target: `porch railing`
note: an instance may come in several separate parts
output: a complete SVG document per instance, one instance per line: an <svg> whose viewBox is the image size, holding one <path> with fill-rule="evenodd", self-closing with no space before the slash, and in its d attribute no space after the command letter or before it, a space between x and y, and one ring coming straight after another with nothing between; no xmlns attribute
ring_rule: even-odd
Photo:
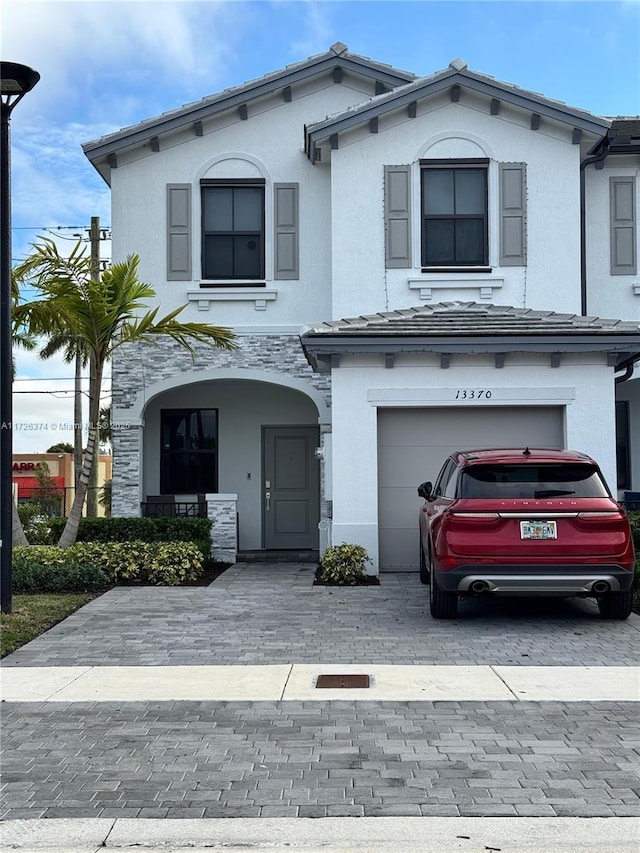
<svg viewBox="0 0 640 853"><path fill-rule="evenodd" d="M146 501L141 502L141 516L146 517L181 517L206 518L208 514L207 509L207 503L203 496L197 496L192 499L183 499L179 496L164 495L160 496L148 496Z"/></svg>

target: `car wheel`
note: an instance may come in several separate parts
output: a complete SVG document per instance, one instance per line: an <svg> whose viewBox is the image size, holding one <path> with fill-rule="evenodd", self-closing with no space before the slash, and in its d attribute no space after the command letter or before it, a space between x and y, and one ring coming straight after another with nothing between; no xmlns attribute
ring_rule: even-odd
<svg viewBox="0 0 640 853"><path fill-rule="evenodd" d="M430 588L430 608L431 616L436 619L451 619L457 616L458 595L455 592L443 591L439 585L435 573L432 573Z"/></svg>
<svg viewBox="0 0 640 853"><path fill-rule="evenodd" d="M420 580L422 584L427 585L430 583L430 574L428 566L425 558L424 551L421 538L420 540L419 549L419 558L420 576Z"/></svg>
<svg viewBox="0 0 640 853"><path fill-rule="evenodd" d="M599 610L602 617L609 619L623 620L628 618L632 611L633 605L633 589L628 591L612 592L607 593L597 599Z"/></svg>

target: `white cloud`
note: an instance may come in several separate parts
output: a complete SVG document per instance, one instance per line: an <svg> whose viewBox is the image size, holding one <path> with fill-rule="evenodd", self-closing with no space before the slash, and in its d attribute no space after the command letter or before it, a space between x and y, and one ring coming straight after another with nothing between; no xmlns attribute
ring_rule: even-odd
<svg viewBox="0 0 640 853"><path fill-rule="evenodd" d="M34 2L29 0L5 0L3 11L3 55L8 56L10 46L10 59L32 66L40 72L41 80L29 101L39 100L52 110L65 111L67 105L88 92L93 95L84 105L93 122L105 114L127 118L122 108L116 110L99 95L113 92L114 86L122 92L125 107L132 90L142 91L147 83L156 89L164 81L171 89L182 88L187 98L195 85L199 91L204 80L218 77L233 54L235 32L242 31L242 4L215 2L193 3L159 2ZM145 104L141 98L132 98L138 110ZM26 99L21 109L35 110Z"/></svg>

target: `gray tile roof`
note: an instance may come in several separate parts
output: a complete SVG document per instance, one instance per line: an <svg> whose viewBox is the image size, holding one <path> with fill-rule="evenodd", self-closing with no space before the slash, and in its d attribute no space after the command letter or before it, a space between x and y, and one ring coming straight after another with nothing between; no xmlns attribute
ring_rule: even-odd
<svg viewBox="0 0 640 853"><path fill-rule="evenodd" d="M326 322L308 328L303 335L304 339L330 337L412 337L473 337L597 335L636 336L640 344L640 324L626 321L545 311L467 302L448 302L443 303Z"/></svg>
<svg viewBox="0 0 640 853"><path fill-rule="evenodd" d="M246 101L313 75L325 72L339 66L372 78L378 76L389 86L402 85L415 79L415 74L349 51L345 44L337 42L326 51L238 85L145 120L84 144L83 148L88 158L103 154L105 150L114 151L138 139L176 128Z"/></svg>
<svg viewBox="0 0 640 853"><path fill-rule="evenodd" d="M610 119L594 115L588 111L570 106L563 102L500 80L492 76L469 69L464 61L458 59L451 62L449 66L428 76L418 78L389 92L374 97L367 101L330 116L307 127L307 136L316 143L339 131L348 129L377 115L383 114L458 83L496 98L508 101L525 109L539 112L553 119L562 121L596 134L604 134L610 125Z"/></svg>

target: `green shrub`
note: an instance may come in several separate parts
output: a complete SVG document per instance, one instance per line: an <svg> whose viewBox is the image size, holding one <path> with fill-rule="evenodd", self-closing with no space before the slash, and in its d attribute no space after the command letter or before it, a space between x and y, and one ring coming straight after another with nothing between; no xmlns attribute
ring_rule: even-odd
<svg viewBox="0 0 640 853"><path fill-rule="evenodd" d="M636 551L640 554L640 510L633 510L628 512L629 519L634 540Z"/></svg>
<svg viewBox="0 0 640 853"><path fill-rule="evenodd" d="M178 585L185 582L196 580L202 573L203 555L195 543L181 542L153 542L133 541L110 543L78 543L65 550L72 551L80 559L98 565L105 574L115 582L136 582L163 585Z"/></svg>
<svg viewBox="0 0 640 853"><path fill-rule="evenodd" d="M371 561L365 548L359 545L344 543L336 546L331 546L325 551L319 566L319 578L320 582L350 585L356 584L366 576L366 563Z"/></svg>
<svg viewBox="0 0 640 853"><path fill-rule="evenodd" d="M65 589L71 591L102 588L112 583L132 582L159 585L176 585L196 580L203 572L203 556L196 543L178 542L149 542L134 541L118 543L78 543L66 549L50 546L13 549L14 583L20 583L20 591L49 591ZM64 583L77 583L81 586L65 586ZM93 582L97 586L87 586Z"/></svg>
<svg viewBox="0 0 640 853"><path fill-rule="evenodd" d="M13 560L12 579L15 592L89 592L107 588L110 584L108 576L96 565L88 562L54 546L43 546L41 547L17 547L13 549Z"/></svg>
<svg viewBox="0 0 640 853"><path fill-rule="evenodd" d="M38 502L26 502L18 505L18 513L26 536L29 543L35 545L40 545L53 544L51 530L51 525L54 519L44 513L42 508Z"/></svg>
<svg viewBox="0 0 640 853"><path fill-rule="evenodd" d="M210 533L212 523L209 519L180 517L170 518L131 518L117 517L115 518L84 518L80 520L77 542L107 542L111 543L137 541L148 542L195 542L205 558L209 556L211 545ZM66 519L52 519L52 538L57 542L66 523Z"/></svg>
<svg viewBox="0 0 640 853"><path fill-rule="evenodd" d="M149 541L155 541L157 538L153 519L147 518L81 518L77 538L77 542L120 542L136 540ZM52 532L55 537L59 538L67 521L66 517L53 520L52 527Z"/></svg>

